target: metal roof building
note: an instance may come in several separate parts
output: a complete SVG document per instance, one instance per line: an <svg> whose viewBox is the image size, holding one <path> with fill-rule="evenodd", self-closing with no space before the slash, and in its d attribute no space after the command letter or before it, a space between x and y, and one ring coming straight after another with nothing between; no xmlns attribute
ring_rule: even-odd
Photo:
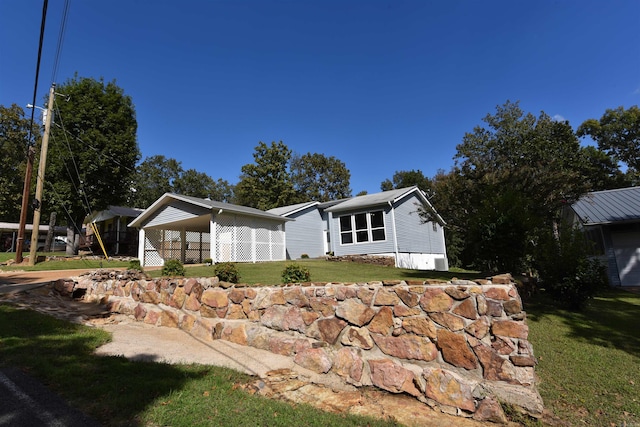
<svg viewBox="0 0 640 427"><path fill-rule="evenodd" d="M589 238L594 242L600 253L600 257L607 266L609 281L612 286L640 286L640 187L625 188L588 193L571 206L576 220L585 230Z"/></svg>

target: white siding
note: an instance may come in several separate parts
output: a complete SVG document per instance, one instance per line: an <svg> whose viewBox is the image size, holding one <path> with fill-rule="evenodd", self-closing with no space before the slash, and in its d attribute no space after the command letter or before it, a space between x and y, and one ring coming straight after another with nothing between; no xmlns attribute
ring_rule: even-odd
<svg viewBox="0 0 640 427"><path fill-rule="evenodd" d="M612 232L611 236L617 264L620 280L622 286L640 286L640 243L640 232L634 231L628 231L624 232Z"/></svg>
<svg viewBox="0 0 640 427"><path fill-rule="evenodd" d="M394 252L394 239L391 210L389 206L377 206L364 210L333 212L331 220L332 236L331 234L333 252L335 256L350 255L363 255L372 254L370 255L392 252ZM377 241L360 243L346 244L341 244L339 218L342 216L365 212L380 211L381 209L384 213L385 237L385 241Z"/></svg>
<svg viewBox="0 0 640 427"><path fill-rule="evenodd" d="M171 224L175 222L190 219L209 214L209 210L201 207L195 206L191 204L176 200L174 200L169 204L162 207L151 217L147 221L144 226L145 228L156 227L163 225Z"/></svg>
<svg viewBox="0 0 640 427"><path fill-rule="evenodd" d="M403 200L395 207L396 226L398 242L398 251L406 253L445 254L444 240L443 235L444 232L442 226L436 222L423 223L418 211L420 205L419 200L414 196Z"/></svg>
<svg viewBox="0 0 640 427"><path fill-rule="evenodd" d="M324 231L325 225L316 206L312 206L304 210L287 217L295 220L286 223L285 227L286 233L286 245L287 259L299 259L302 254L306 254L313 259L325 255L325 248L324 244L325 236Z"/></svg>

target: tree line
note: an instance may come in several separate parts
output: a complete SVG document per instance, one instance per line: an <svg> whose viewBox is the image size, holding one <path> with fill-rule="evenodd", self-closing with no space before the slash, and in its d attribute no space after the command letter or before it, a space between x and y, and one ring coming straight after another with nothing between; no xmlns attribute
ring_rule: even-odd
<svg viewBox="0 0 640 427"><path fill-rule="evenodd" d="M380 184L381 191L416 185L425 192L446 222L447 251L451 265L484 270L521 272L535 267L536 252L548 233L557 233L561 210L588 192L640 184L640 109L636 106L606 110L601 119L589 119L574 130L568 122L555 120L543 112L538 115L523 111L517 102L508 101L482 119L483 123L464 135L457 148L450 171L440 170L432 177L426 177L420 170L398 171ZM88 214L113 204L146 208L166 192L171 192L233 203L265 210L272 208L311 200L326 201L351 196L350 173L345 164L335 157L317 153L295 154L282 142L258 143L253 154L254 162L242 166L238 182L233 184L193 169L184 170L180 161L160 155L149 156L142 161L136 138L137 125L133 101L115 83L75 76L56 89L69 97L70 101L56 102L55 123L52 129L45 192L44 212L56 210L66 218L69 226L78 229ZM18 105L8 107L0 106L0 154L5 160L0 171L0 221L18 221L30 123ZM40 129L36 126L30 130L36 141L40 141ZM588 137L598 145L581 145L580 139ZM425 220L429 220L429 210L422 210Z"/></svg>

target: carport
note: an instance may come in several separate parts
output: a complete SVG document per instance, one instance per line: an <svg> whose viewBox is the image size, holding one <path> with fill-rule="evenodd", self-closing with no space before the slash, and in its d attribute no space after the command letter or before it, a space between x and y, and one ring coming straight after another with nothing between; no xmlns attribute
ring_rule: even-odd
<svg viewBox="0 0 640 427"><path fill-rule="evenodd" d="M285 223L288 219L256 209L237 205L170 193L166 193L139 215L128 227L139 228L139 243L138 256L142 266L160 266L170 259L177 259L184 263L201 263L209 257L214 262L255 262L284 260L286 256L285 249Z"/></svg>

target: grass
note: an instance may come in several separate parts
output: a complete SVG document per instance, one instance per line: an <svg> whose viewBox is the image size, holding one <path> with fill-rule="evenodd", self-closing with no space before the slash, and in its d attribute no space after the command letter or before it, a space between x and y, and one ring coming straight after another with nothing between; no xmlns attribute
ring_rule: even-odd
<svg viewBox="0 0 640 427"><path fill-rule="evenodd" d="M126 268L130 264L127 261L107 260L101 258L93 259L79 259L73 256L68 256L63 252L50 252L46 253L38 252L37 256L55 256L62 259L36 263L34 266L20 265L11 265L1 266L0 270L5 271L34 271L57 270L80 269L117 268ZM7 252L0 252L0 263L4 263L15 258L15 253ZM22 255L26 259L30 255L27 251Z"/></svg>
<svg viewBox="0 0 640 427"><path fill-rule="evenodd" d="M211 426L393 426L393 422L355 416L345 416L323 412L307 405L293 405L249 394L236 387L237 383L248 382L252 377L229 369L202 365L170 365L130 361L122 357L100 357L92 354L93 350L110 339L109 334L101 330L69 323L31 311L21 310L5 305L0 305L0 366L14 366L34 376L55 392L63 396L73 407L80 408L106 426L136 425Z"/></svg>
<svg viewBox="0 0 640 427"><path fill-rule="evenodd" d="M529 336L539 362L536 371L540 379L539 390L547 408L557 417L570 425L609 426L640 425L640 294L619 290L608 290L589 302L582 312L573 312L562 309L553 301L543 296L538 296L529 304L525 305L528 314Z"/></svg>
<svg viewBox="0 0 640 427"><path fill-rule="evenodd" d="M259 284L272 285L282 283L282 273L286 266L293 263L300 265L308 269L311 275L311 282L365 282L377 280L409 280L430 279L449 280L454 277L462 279L475 279L483 276L477 272L462 271L451 272L424 271L403 269L376 265L341 262L332 262L321 259L305 259L294 261L283 261L256 263L236 263L241 283L254 285ZM208 277L214 275L214 266L199 265L195 266L186 265L186 277ZM161 273L158 269L146 272L153 277L160 277Z"/></svg>
<svg viewBox="0 0 640 427"><path fill-rule="evenodd" d="M128 361L122 358L99 358L91 355L91 350L109 338L104 332L61 322L33 313L0 306L0 365L14 365L33 373L51 387L107 425L130 424L132 420L145 425L390 425L361 419L326 414L305 406L296 407L246 394L234 388L234 383L248 381L248 376L221 368L197 366L170 366ZM535 371L540 379L539 389L553 424L603 426L640 425L640 294L619 290L607 290L589 302L582 312L566 311L544 295L537 295L525 304L532 341L539 363ZM485 276L476 272L441 272L406 270L387 267L315 260L295 261L310 270L312 280L318 282L363 282L372 280L477 278ZM242 282L249 284L280 284L282 269L291 262L254 263L237 263ZM186 266L188 277L212 276L214 266ZM68 268L79 261L60 261ZM149 271L152 276L160 276L160 271ZM41 263L50 269L54 262Z"/></svg>

